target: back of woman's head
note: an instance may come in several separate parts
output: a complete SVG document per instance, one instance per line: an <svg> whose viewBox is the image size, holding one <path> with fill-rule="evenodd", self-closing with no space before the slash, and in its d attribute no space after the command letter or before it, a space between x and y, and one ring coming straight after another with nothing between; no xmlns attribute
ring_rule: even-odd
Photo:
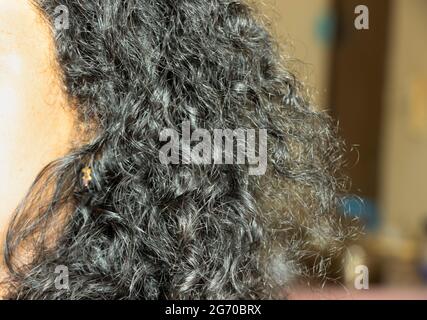
<svg viewBox="0 0 427 320"><path fill-rule="evenodd" d="M327 115L314 109L299 83L281 60L273 40L247 4L239 0L129 0L125 1L107 0L39 0L40 9L54 29L57 5L67 9L70 19L68 28L54 30L58 64L70 105L77 112L82 132L79 141L67 156L52 163L41 172L32 189L18 210L8 232L6 260L10 275L10 297L22 298L185 299L263 298L278 297L278 292L300 277L322 277L331 258L337 255L349 231L342 228L336 209L346 181L340 173L342 146ZM165 164L160 161L159 152L165 143L159 137L165 128L183 134L182 124L188 122L192 130L243 129L267 130L267 167L264 175L250 175L250 164L181 163ZM69 290L55 289L56 266L65 266L69 273ZM82 168L90 168L90 179L82 183ZM24 263L19 257L23 247L27 252Z"/></svg>

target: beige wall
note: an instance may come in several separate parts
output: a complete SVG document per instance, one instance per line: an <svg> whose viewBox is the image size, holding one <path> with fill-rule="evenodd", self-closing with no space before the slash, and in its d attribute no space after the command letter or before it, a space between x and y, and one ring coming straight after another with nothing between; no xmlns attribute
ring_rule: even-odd
<svg viewBox="0 0 427 320"><path fill-rule="evenodd" d="M400 230L404 234L417 234L421 231L423 220L427 219L427 36L427 0L395 0L391 22L391 33L386 90L382 144L383 148L381 165L382 169L381 190L381 206L386 224L396 230Z"/></svg>
<svg viewBox="0 0 427 320"><path fill-rule="evenodd" d="M284 55L292 59L299 59L302 63L295 62L295 67L298 71L298 75L303 76L302 80L309 86L318 91L316 98L317 103L324 108L326 104L328 92L329 60L330 49L327 44L321 42L316 36L315 27L317 22L322 15L327 13L330 6L330 0L264 0L258 7L267 16L271 23L273 32L284 47Z"/></svg>

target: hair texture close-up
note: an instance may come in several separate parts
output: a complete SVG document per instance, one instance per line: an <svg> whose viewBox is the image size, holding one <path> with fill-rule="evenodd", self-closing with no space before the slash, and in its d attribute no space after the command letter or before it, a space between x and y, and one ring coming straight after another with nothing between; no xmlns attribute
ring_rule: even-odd
<svg viewBox="0 0 427 320"><path fill-rule="evenodd" d="M346 241L353 236L353 228L347 228L337 209L346 190L347 180L342 173L344 145L337 135L336 126L327 114L314 108L309 95L287 66L276 43L251 6L241 0L38 0L37 5L51 27L56 47L57 62L69 103L80 124L83 143L76 143L65 157L55 160L42 171L16 211L8 230L4 257L8 272L8 299L279 299L296 279L324 279L326 270L334 258L338 257ZM248 175L248 164L217 165L213 164L162 164L159 159L160 133L166 127L181 133L182 121L189 121L192 129L266 129L268 134L268 165L266 174L261 176ZM55 10L60 4L67 7L69 15L69 29L54 30ZM69 273L69 289L55 289L56 266L67 266ZM81 170L90 165L93 177L88 188L82 182Z"/></svg>

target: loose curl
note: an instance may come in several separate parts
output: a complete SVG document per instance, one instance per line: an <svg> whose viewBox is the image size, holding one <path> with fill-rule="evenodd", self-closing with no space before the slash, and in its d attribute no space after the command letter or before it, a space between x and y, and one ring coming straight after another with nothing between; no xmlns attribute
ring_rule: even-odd
<svg viewBox="0 0 427 320"><path fill-rule="evenodd" d="M64 5L69 9L70 25L68 29L55 31L57 58L70 104L77 111L86 131L82 135L91 139L72 149L66 157L56 160L43 170L15 214L7 235L5 259L9 272L9 298L32 299L260 299L281 297L282 288L287 288L293 279L324 276L326 268L339 253L352 231L343 225L336 212L347 182L341 173L343 145L329 117L314 108L301 85L288 69L269 33L248 5L239 0L86 0L38 0L39 7L53 26L56 6ZM247 165L164 165L159 162L160 131L166 127L180 131L182 121L190 121L193 128L215 129L262 128L268 131L268 169L264 176L249 176ZM65 265L69 271L69 290L55 290L55 267ZM85 165L91 165L93 178L88 189L82 185L80 172Z"/></svg>

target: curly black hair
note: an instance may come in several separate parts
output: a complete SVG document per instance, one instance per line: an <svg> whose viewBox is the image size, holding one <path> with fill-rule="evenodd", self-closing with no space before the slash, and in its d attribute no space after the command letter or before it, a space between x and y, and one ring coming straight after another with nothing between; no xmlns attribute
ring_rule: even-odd
<svg viewBox="0 0 427 320"><path fill-rule="evenodd" d="M287 66L270 32L251 6L240 0L38 0L37 5L53 28L57 5L66 6L70 17L69 28L53 31L59 65L70 107L77 110L86 142L73 147L66 156L51 163L40 173L27 196L17 210L9 227L5 248L5 259L8 270L9 298L28 299L255 299L278 298L294 279L323 276L329 263L340 251L352 231L344 226L336 210L346 189L347 181L342 172L344 146L330 117L314 107L308 94ZM181 164L165 165L159 162L160 131L169 127L180 133L182 121L190 121L192 129L241 128L267 129L268 135L268 167L265 176L248 175L248 165ZM55 289L56 266L66 266L69 271L69 289ZM88 188L82 184L81 169L90 165L93 178Z"/></svg>

